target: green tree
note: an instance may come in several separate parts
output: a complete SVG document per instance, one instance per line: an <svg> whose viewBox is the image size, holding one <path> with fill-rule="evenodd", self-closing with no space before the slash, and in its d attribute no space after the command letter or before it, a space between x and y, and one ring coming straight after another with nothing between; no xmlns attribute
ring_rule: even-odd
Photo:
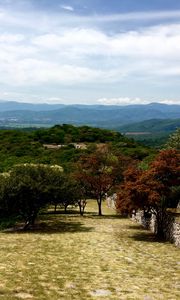
<svg viewBox="0 0 180 300"><path fill-rule="evenodd" d="M179 150L180 150L180 128L179 128L171 135L170 136L166 145L166 148L170 149L173 148Z"/></svg>
<svg viewBox="0 0 180 300"><path fill-rule="evenodd" d="M4 181L4 186L2 194L1 202L4 202L6 209L9 213L19 215L25 221L25 225L24 229L27 229L30 225L34 225L35 220L41 208L45 206L50 203L53 197L56 198L57 196L57 191L62 181L62 168L58 166L50 166L46 165L34 164L25 164L23 165L18 165L14 167Z"/></svg>

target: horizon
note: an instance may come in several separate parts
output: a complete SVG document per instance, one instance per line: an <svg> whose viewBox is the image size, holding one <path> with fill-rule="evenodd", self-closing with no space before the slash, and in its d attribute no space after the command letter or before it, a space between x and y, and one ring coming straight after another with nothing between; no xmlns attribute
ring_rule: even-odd
<svg viewBox="0 0 180 300"><path fill-rule="evenodd" d="M0 0L0 98L10 101L16 98L18 102L33 103L42 103L71 105L79 103L85 105L122 105L147 104L153 102L168 104L180 104L179 87L180 65L180 1L174 0L147 0L139 1L129 0L113 1L95 0L69 0L65 1L59 0L52 1L48 0Z"/></svg>
<svg viewBox="0 0 180 300"><path fill-rule="evenodd" d="M178 103L173 103L155 102L143 103L125 104L108 104L104 103L104 104L99 103L95 104L91 103L59 103L41 102L36 103L32 102L28 102L15 100L4 100L0 99L0 104L3 103L15 103L29 105L47 105L54 106L58 105L67 106L123 106L121 107L130 106L139 106L158 105L164 105L169 106L176 105L180 106L180 104Z"/></svg>

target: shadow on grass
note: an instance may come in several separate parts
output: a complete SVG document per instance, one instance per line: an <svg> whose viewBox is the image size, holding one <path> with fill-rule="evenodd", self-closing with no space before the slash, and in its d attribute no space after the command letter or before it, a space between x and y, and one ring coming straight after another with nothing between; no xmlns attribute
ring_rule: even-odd
<svg viewBox="0 0 180 300"><path fill-rule="evenodd" d="M94 212L87 212L85 211L83 216L80 215L79 211L75 210L68 210L65 214L64 210L57 210L56 212L54 211L49 211L43 212L39 215L56 215L61 215L65 217L71 216L76 217L88 218L105 219L124 219L128 218L121 215L115 214L111 214L99 216L98 213Z"/></svg>
<svg viewBox="0 0 180 300"><path fill-rule="evenodd" d="M65 210L60 210L54 211L48 210L50 211L41 212L40 215L62 215L66 216L71 215L76 215L80 216L80 213L76 210L67 210L67 212L63 211Z"/></svg>
<svg viewBox="0 0 180 300"><path fill-rule="evenodd" d="M144 227L140 224L134 224L127 227L131 230L134 230L139 231L131 236L135 241L148 242L154 242L161 243L165 242L165 239L157 236L148 229Z"/></svg>
<svg viewBox="0 0 180 300"><path fill-rule="evenodd" d="M83 217L84 218L89 218L93 219L91 218L100 219L125 219L127 218L119 215L114 214L104 215L99 216L98 213L87 212L89 213L85 213Z"/></svg>
<svg viewBox="0 0 180 300"><path fill-rule="evenodd" d="M57 221L57 222L49 220L46 221L37 223L33 226L29 227L29 229L27 230L23 230L23 226L20 226L20 225L10 229L4 230L4 233L10 234L14 233L18 233L23 234L23 233L42 234L62 234L66 233L87 232L93 231L93 227L88 227L84 226L84 224L80 222Z"/></svg>
<svg viewBox="0 0 180 300"><path fill-rule="evenodd" d="M136 223L133 225L128 226L129 229L136 230L142 230L147 231L147 228L144 227L140 224Z"/></svg>
<svg viewBox="0 0 180 300"><path fill-rule="evenodd" d="M153 242L158 243L163 243L166 241L162 238L160 238L156 236L156 235L152 233L147 230L144 230L144 232L139 232L131 236L131 238L135 240L136 241L144 242L155 243Z"/></svg>

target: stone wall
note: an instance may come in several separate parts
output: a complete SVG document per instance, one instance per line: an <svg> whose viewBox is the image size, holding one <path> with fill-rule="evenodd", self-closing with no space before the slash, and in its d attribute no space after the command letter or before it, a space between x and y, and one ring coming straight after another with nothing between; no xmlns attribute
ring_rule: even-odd
<svg viewBox="0 0 180 300"><path fill-rule="evenodd" d="M177 213L169 212L168 212L166 217L164 221L163 228L165 239L173 243L178 247L180 247L180 218L177 217ZM156 217L153 213L151 216L151 217L144 215L144 212L142 211L138 211L132 215L132 219L133 219L142 225L146 228L151 230L151 231L155 233L156 231Z"/></svg>

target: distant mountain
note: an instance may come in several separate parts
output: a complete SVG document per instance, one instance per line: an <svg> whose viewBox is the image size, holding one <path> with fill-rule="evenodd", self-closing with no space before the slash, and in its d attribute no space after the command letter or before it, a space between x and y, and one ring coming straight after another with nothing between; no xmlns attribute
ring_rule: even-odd
<svg viewBox="0 0 180 300"><path fill-rule="evenodd" d="M54 105L43 103L45 104L41 104L23 103L15 101L6 101L0 100L0 112L10 111L23 110L40 111L48 111L58 109L64 106L63 104L52 104Z"/></svg>
<svg viewBox="0 0 180 300"><path fill-rule="evenodd" d="M68 105L56 104L52 105L48 104L33 104L16 102L12 101L6 102L0 102L0 126L11 124L11 125L24 124L30 125L33 124L41 124L50 125L66 123L77 125L87 125L105 128L120 128L121 125L131 124L148 120L157 119L163 120L170 119L180 119L180 105L168 105L156 103L153 103L146 105L111 106L95 105Z"/></svg>
<svg viewBox="0 0 180 300"><path fill-rule="evenodd" d="M176 130L178 128L180 128L180 118L178 119L173 119L175 120L169 119L162 120L160 119L153 119L136 123L125 125L118 127L117 129L122 132L145 132L149 133L166 132L172 132Z"/></svg>

